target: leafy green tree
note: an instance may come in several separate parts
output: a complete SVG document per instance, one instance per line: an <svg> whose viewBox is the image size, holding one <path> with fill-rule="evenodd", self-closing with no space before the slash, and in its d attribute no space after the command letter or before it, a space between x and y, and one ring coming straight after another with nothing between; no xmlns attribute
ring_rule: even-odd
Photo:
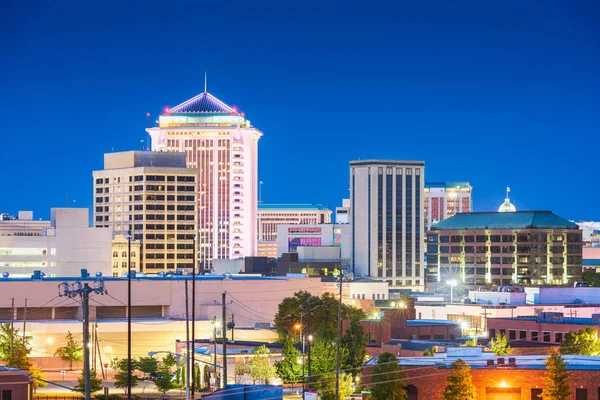
<svg viewBox="0 0 600 400"><path fill-rule="evenodd" d="M404 379L406 376L398 364L396 356L388 352L383 352L378 357L377 365L373 369L371 395L374 400L407 400L406 383Z"/></svg>
<svg viewBox="0 0 600 400"><path fill-rule="evenodd" d="M169 353L167 356L163 357L162 364L170 368L174 367L176 364L176 358L174 354Z"/></svg>
<svg viewBox="0 0 600 400"><path fill-rule="evenodd" d="M128 359L124 358L125 359L116 360L115 365L118 372L114 374L115 386L117 388L123 389L125 393L127 393L128 381ZM131 387L133 388L137 386L138 378L136 375L132 373L131 378ZM136 369L138 363L132 360L132 371Z"/></svg>
<svg viewBox="0 0 600 400"><path fill-rule="evenodd" d="M477 347L478 345L477 338L473 337L466 340L463 346L470 347Z"/></svg>
<svg viewBox="0 0 600 400"><path fill-rule="evenodd" d="M600 274L596 272L592 271L585 271L582 276L583 280L587 281L591 287L600 287Z"/></svg>
<svg viewBox="0 0 600 400"><path fill-rule="evenodd" d="M284 342L282 350L284 357L282 360L275 363L275 367L276 373L284 382L292 385L292 391L294 384L299 382L302 376L302 359L300 353L293 344L292 340L289 339Z"/></svg>
<svg viewBox="0 0 600 400"><path fill-rule="evenodd" d="M549 353L549 357L545 360L546 370L543 379L544 387L542 394L540 395L543 400L566 400L572 397L568 382L569 377L566 368L566 364L564 360L555 349L551 348Z"/></svg>
<svg viewBox="0 0 600 400"><path fill-rule="evenodd" d="M473 383L469 365L463 359L459 359L452 363L450 375L447 378L447 385L443 394L444 400L477 400L477 390Z"/></svg>
<svg viewBox="0 0 600 400"><path fill-rule="evenodd" d="M586 328L576 332L568 332L565 336L560 348L560 354L576 354L588 356L595 356L600 355L600 341L598 338L598 330L591 328Z"/></svg>
<svg viewBox="0 0 600 400"><path fill-rule="evenodd" d="M336 399L335 392L336 383L335 378L335 373L329 373L324 375L322 380L323 384L321 386L319 390L319 398L323 400L339 400L343 400L347 397L353 393L353 379L351 374L341 373L339 377L339 397Z"/></svg>
<svg viewBox="0 0 600 400"><path fill-rule="evenodd" d="M37 366L34 366L29 369L29 375L34 378L33 379L32 384L34 393L36 393L38 388L44 387L48 386L48 384L45 380L45 376Z"/></svg>
<svg viewBox="0 0 600 400"><path fill-rule="evenodd" d="M73 336L69 330L66 338L67 342L66 346L60 347L55 351L54 356L59 357L64 361L70 361L70 369L72 371L73 361L81 361L83 358L83 348L75 341Z"/></svg>
<svg viewBox="0 0 600 400"><path fill-rule="evenodd" d="M293 297L287 297L279 304L277 313L274 320L275 329L278 333L280 342L283 343L286 337L295 337L297 333L294 328L296 324L302 322L306 326L306 300L309 299L309 311L308 316L310 320L310 325L318 330L322 330L326 333L333 333L335 338L337 330L337 322L338 300L335 296L329 293L325 293L320 297L311 295L309 292L303 291L295 293ZM362 319L366 316L363 311L357 308L344 304L342 306L342 319L352 320L354 318Z"/></svg>
<svg viewBox="0 0 600 400"><path fill-rule="evenodd" d="M437 346L433 346L433 347L429 349L425 349L423 352L423 356L428 357L434 357L434 356L438 349Z"/></svg>
<svg viewBox="0 0 600 400"><path fill-rule="evenodd" d="M243 364L237 364L235 367L235 379L236 383L241 383L241 377L250 374L250 370L248 366ZM238 377L240 377L240 379L238 382Z"/></svg>
<svg viewBox="0 0 600 400"><path fill-rule="evenodd" d="M254 380L260 383L268 383L269 379L273 376L275 372L273 366L272 368L270 360L271 358L271 354L268 348L264 345L253 348L253 356L249 362L250 374Z"/></svg>
<svg viewBox="0 0 600 400"><path fill-rule="evenodd" d="M140 357L137 363L136 364L136 369L146 374L150 374L156 372L158 368L158 360L153 357L149 356L147 357Z"/></svg>
<svg viewBox="0 0 600 400"><path fill-rule="evenodd" d="M363 327L360 323L358 316L353 316L350 322L350 325L345 334L341 342L341 345L346 355L345 356L342 363L345 370L349 370L354 378L360 372L363 364L364 364L366 356L366 341Z"/></svg>
<svg viewBox="0 0 600 400"><path fill-rule="evenodd" d="M512 348L508 344L506 336L504 333L500 332L495 339L490 340L489 344L491 349L495 356L506 356L512 354Z"/></svg>
<svg viewBox="0 0 600 400"><path fill-rule="evenodd" d="M170 369L167 365L161 364L163 365L158 366L157 373L157 378L155 382L156 388L164 394L169 390L176 388L176 383L173 381L172 376Z"/></svg>
<svg viewBox="0 0 600 400"><path fill-rule="evenodd" d="M12 331L9 323L0 324L0 361L5 361L9 367L28 369L31 365L24 361L23 358L27 358L31 350L30 345L32 338L31 336L27 335L24 341L22 336L19 334L20 330L15 327ZM13 346L12 357L11 355L11 337L12 339ZM27 365L24 367L20 366L22 365Z"/></svg>
<svg viewBox="0 0 600 400"><path fill-rule="evenodd" d="M92 393L101 390L103 387L101 378L98 378L95 370L90 370L90 392ZM81 375L78 379L78 383L73 388L76 390L83 392L85 391L85 379L83 371Z"/></svg>

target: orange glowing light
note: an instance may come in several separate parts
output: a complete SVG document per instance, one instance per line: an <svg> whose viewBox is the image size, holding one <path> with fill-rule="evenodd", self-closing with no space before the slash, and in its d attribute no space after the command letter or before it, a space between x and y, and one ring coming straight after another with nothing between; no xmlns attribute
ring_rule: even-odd
<svg viewBox="0 0 600 400"><path fill-rule="evenodd" d="M504 381L501 381L499 386L502 388L505 388L509 386L507 384L506 381L502 380Z"/></svg>
<svg viewBox="0 0 600 400"><path fill-rule="evenodd" d="M295 329L299 330L301 327L302 326L298 323L294 325Z"/></svg>

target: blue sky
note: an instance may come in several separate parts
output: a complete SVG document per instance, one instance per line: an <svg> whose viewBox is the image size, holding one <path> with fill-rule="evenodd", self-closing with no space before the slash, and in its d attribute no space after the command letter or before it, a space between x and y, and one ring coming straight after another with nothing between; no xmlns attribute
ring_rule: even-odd
<svg viewBox="0 0 600 400"><path fill-rule="evenodd" d="M503 201L505 186L511 186L511 196L518 209L550 209L569 219L600 219L597 157L600 147L600 5L593 1L530 1L484 2L480 1L366 2L208 2L202 1L136 2L4 1L0 15L0 112L3 143L0 152L0 176L4 179L0 196L0 213L31 208L38 217L48 217L50 206L92 206L92 170L102 168L104 152L138 149L148 123L146 112L155 120L163 107L176 105L202 91L204 70L208 71L208 91L228 104L238 106L265 135L260 141L260 174L265 202L329 202L333 208L348 194L349 160L373 158L426 160L426 181L470 181L474 188L474 204L477 211L493 210Z"/></svg>

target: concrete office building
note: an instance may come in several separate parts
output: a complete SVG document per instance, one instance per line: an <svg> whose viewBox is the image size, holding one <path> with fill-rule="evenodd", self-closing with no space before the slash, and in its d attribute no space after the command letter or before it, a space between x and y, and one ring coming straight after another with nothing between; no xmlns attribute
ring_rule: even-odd
<svg viewBox="0 0 600 400"><path fill-rule="evenodd" d="M327 224L331 223L331 211L324 204L258 204L258 256L262 256L274 258L281 254L277 252L277 237L279 225L300 225Z"/></svg>
<svg viewBox="0 0 600 400"><path fill-rule="evenodd" d="M7 273L13 277L30 277L34 271L39 270L47 276L79 276L81 269L86 269L91 273L100 272L105 275L111 275L111 244L112 234L110 229L106 228L96 229L89 226L89 209L69 208L52 208L50 221L33 221L33 212L19 212L19 220L0 221L0 273Z"/></svg>
<svg viewBox="0 0 600 400"><path fill-rule="evenodd" d="M198 247L200 264L210 269L213 259L226 259L257 255L257 200L258 142L263 133L251 125L250 121L234 107L230 107L207 92L206 87L204 92L166 111L159 119L159 126L147 129L152 139L152 147L153 151L176 152L184 152L186 156L187 166L198 170Z"/></svg>
<svg viewBox="0 0 600 400"><path fill-rule="evenodd" d="M277 225L277 258L286 253L296 253L299 247L309 247L332 246L340 248L342 264L346 267L350 267L351 249L351 226L347 224L323 224L297 225Z"/></svg>
<svg viewBox="0 0 600 400"><path fill-rule="evenodd" d="M435 223L446 219L458 213L467 213L473 211L472 200L472 188L468 182L426 182L424 188L424 210L425 226L426 230L430 228Z"/></svg>
<svg viewBox="0 0 600 400"><path fill-rule="evenodd" d="M450 280L456 280L465 286L486 285L506 285L515 284L538 285L549 284L560 285L574 282L582 277L582 234L577 225L548 211L516 211L514 212L486 212L458 214L433 226L427 236L427 286L434 289Z"/></svg>
<svg viewBox="0 0 600 400"><path fill-rule="evenodd" d="M414 290L422 290L425 284L424 269L424 254L423 250L424 232L423 216L424 208L424 161L367 160L350 162L350 177L351 205L350 218L352 229L352 242L351 263L355 276L363 275L386 281L392 285L402 286Z"/></svg>
<svg viewBox="0 0 600 400"><path fill-rule="evenodd" d="M336 211L335 222L338 224L346 224L350 223L350 199L343 199L342 202L342 206L340 207L336 207Z"/></svg>
<svg viewBox="0 0 600 400"><path fill-rule="evenodd" d="M198 169L186 168L185 153L169 153L138 151L104 154L104 170L93 171L94 183L94 223L96 227L110 227L115 235L126 235L131 229L133 240L142 242L139 270L148 273L181 269L191 270L193 263L193 243L197 228L196 211L197 181Z"/></svg>

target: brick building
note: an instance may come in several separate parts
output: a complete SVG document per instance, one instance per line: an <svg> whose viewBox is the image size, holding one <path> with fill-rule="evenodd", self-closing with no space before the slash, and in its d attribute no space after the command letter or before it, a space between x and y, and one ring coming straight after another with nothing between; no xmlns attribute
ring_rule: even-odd
<svg viewBox="0 0 600 400"><path fill-rule="evenodd" d="M410 400L442 400L447 378L450 373L450 365L460 357L469 364L479 400L540 400L537 396L543 392L544 385L542 379L545 373L544 356L495 357L492 353L483 352L481 348L469 347L449 348L447 353L438 353L433 357L402 357L397 360L408 376L406 382ZM574 400L599 400L600 390L600 357L565 356L569 378L570 389ZM370 359L363 368L363 385L368 386L377 359Z"/></svg>
<svg viewBox="0 0 600 400"><path fill-rule="evenodd" d="M31 378L27 375L27 371L23 370L8 369L4 370L4 367L0 367L3 370L0 370L0 399L5 400L24 400L32 398L32 391L33 387Z"/></svg>
<svg viewBox="0 0 600 400"><path fill-rule="evenodd" d="M499 332L505 334L509 342L517 341L526 342L536 342L550 344L560 344L568 332L576 332L583 329L591 328L599 332L600 328L600 314L595 314L590 318L580 318L564 317L564 313L540 312L537 317L499 318L492 318L488 319L488 333L490 338L496 337Z"/></svg>

